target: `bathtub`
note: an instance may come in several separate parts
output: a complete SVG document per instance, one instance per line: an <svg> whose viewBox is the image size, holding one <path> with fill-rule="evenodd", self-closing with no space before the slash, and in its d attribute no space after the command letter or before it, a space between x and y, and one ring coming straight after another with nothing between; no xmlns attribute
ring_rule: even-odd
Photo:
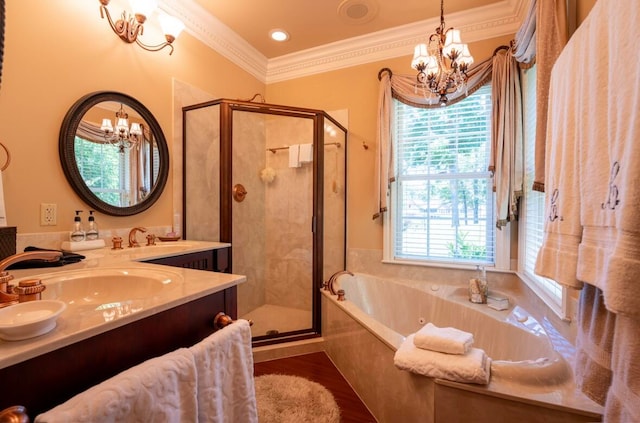
<svg viewBox="0 0 640 423"><path fill-rule="evenodd" d="M600 408L574 389L570 361L574 351L573 346L560 335L547 319L538 320L517 303L507 292L497 292L510 300L509 309L501 311L469 302L466 287L406 280L388 280L370 275L357 273L353 276L346 274L337 278L334 288L345 290L346 301L340 301L323 290L323 335L326 340L328 354L379 420L386 421L406 411L408 399L417 393L416 400L423 403L418 413L421 421L435 421L437 405L434 398L424 401L436 390L435 385L458 388L478 394L518 400L535 401L539 404L549 403L550 408L556 410L584 412L592 419L599 416ZM474 347L483 349L492 360L490 382L488 386L472 385L446 381L436 381L396 369L393 363L393 355L405 338L418 330L428 321L439 327L454 327L474 334ZM394 386L393 401L380 397L377 392L389 385ZM363 349L371 353L370 363L361 365ZM372 367L376 369L375 380L368 380L361 372L371 372ZM418 417L407 415L406 422ZM388 402L388 406L381 406L379 402ZM358 392L359 385L364 392ZM366 402L369 395L371 403Z"/></svg>

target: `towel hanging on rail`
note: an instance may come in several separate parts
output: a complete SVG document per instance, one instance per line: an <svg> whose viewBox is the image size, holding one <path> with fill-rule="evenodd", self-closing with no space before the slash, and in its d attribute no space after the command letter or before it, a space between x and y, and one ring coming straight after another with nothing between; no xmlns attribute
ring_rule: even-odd
<svg viewBox="0 0 640 423"><path fill-rule="evenodd" d="M297 168L301 166L299 154L300 152L300 145L298 144L293 144L288 147L289 155L289 167L292 168Z"/></svg>
<svg viewBox="0 0 640 423"><path fill-rule="evenodd" d="M299 147L299 159L300 163L311 163L313 160L313 144L300 144Z"/></svg>

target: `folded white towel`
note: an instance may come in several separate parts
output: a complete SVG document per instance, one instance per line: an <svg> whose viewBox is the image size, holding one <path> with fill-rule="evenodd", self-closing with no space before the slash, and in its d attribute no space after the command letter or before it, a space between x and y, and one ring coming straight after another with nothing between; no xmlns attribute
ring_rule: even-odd
<svg viewBox="0 0 640 423"><path fill-rule="evenodd" d="M445 354L418 348L414 345L414 335L412 334L405 339L395 354L394 359L395 367L425 376L466 383L489 384L491 360L482 349L472 348L464 355Z"/></svg>
<svg viewBox="0 0 640 423"><path fill-rule="evenodd" d="M292 168L297 168L301 166L299 155L300 151L300 145L298 144L293 144L288 147L289 156L289 167Z"/></svg>
<svg viewBox="0 0 640 423"><path fill-rule="evenodd" d="M313 160L313 144L300 144L299 149L299 159L300 163L311 163Z"/></svg>
<svg viewBox="0 0 640 423"><path fill-rule="evenodd" d="M474 341L473 335L469 333L456 328L450 327L440 328L430 323L428 323L415 333L414 340L415 346L419 348L449 354L466 354L472 346Z"/></svg>
<svg viewBox="0 0 640 423"><path fill-rule="evenodd" d="M187 349L183 348L168 354L148 360L121 373L73 397L64 403L36 417L35 422L132 422L194 422L197 418L196 387L196 372L192 354Z"/></svg>
<svg viewBox="0 0 640 423"><path fill-rule="evenodd" d="M216 332L190 348L195 358L197 373L198 422L239 422L258 423L254 381L253 374L253 359L251 345L251 331L247 320L239 320Z"/></svg>

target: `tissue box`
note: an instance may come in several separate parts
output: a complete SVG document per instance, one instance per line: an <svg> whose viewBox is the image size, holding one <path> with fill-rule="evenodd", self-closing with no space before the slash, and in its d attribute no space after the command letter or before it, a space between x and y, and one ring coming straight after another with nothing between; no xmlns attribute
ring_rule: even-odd
<svg viewBox="0 0 640 423"><path fill-rule="evenodd" d="M0 260L10 256L16 254L16 227L0 227Z"/></svg>

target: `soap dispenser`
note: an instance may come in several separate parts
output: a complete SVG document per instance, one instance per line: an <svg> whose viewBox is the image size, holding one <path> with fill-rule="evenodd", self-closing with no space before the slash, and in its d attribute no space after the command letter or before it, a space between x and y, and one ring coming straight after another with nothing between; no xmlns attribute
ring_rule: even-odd
<svg viewBox="0 0 640 423"><path fill-rule="evenodd" d="M70 235L70 241L77 242L85 240L85 232L83 228L81 218L80 216L81 210L76 210L74 220L73 226Z"/></svg>
<svg viewBox="0 0 640 423"><path fill-rule="evenodd" d="M89 214L88 221L88 225L86 233L86 239L89 240L97 240L99 236L99 233L97 224L95 221L95 216L93 215L94 211L90 209Z"/></svg>

